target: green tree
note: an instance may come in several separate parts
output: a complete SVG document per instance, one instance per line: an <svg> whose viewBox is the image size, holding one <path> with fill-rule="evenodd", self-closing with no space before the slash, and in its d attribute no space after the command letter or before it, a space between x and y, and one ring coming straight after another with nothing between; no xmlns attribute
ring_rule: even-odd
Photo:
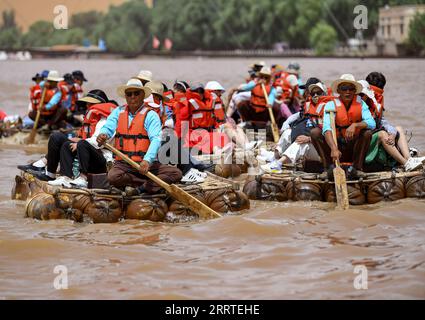
<svg viewBox="0 0 425 320"><path fill-rule="evenodd" d="M409 46L414 50L425 50L425 13L423 14L417 14L410 24L410 28L408 42Z"/></svg>
<svg viewBox="0 0 425 320"><path fill-rule="evenodd" d="M119 6L111 6L109 11L103 18L100 24L96 25L93 32L93 37L97 39L101 38L105 39L108 49L112 51L119 52L125 51L130 52L139 52L146 48L150 42L151 38L151 26L152 18L150 10L146 6L143 1L128 1Z"/></svg>
<svg viewBox="0 0 425 320"><path fill-rule="evenodd" d="M2 14L2 18L3 22L0 28L0 48L13 48L13 49L21 47L21 40L22 34L20 30L17 26L15 20L15 14L13 10L9 11L4 11Z"/></svg>
<svg viewBox="0 0 425 320"><path fill-rule="evenodd" d="M22 42L25 47L41 47L50 45L50 41L52 38L55 30L51 22L43 21L37 21L30 26L28 31L23 37Z"/></svg>
<svg viewBox="0 0 425 320"><path fill-rule="evenodd" d="M328 24L324 22L320 22L310 31L310 44L314 49L317 55L327 55L332 54L335 48L337 41L337 34L334 28Z"/></svg>

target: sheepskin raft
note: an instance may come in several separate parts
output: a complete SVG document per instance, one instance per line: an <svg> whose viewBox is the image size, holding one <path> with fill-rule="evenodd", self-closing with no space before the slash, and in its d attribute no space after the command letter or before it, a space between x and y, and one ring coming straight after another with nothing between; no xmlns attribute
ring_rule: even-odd
<svg viewBox="0 0 425 320"><path fill-rule="evenodd" d="M80 223L86 217L95 223L115 223L123 219L147 220L157 222L178 222L199 219L199 215L165 193L150 195L128 196L120 190L113 188L108 190L100 189L68 189L51 186L44 182L34 178L31 174L23 173L15 178L15 182L12 192L12 199L26 201L25 214L28 217L41 220L60 219L70 219ZM223 214L239 211L250 208L250 202L247 196L239 190L239 185L229 180L209 173L207 179L202 183L194 185L178 185L184 190L191 194L210 207Z"/></svg>
<svg viewBox="0 0 425 320"><path fill-rule="evenodd" d="M285 171L280 174L266 174L259 176L245 183L243 190L251 200L281 201L315 201L336 202L335 187L333 181L325 180L320 180L316 174L307 173L296 171ZM407 197L425 199L425 171L416 171L412 172L382 172L368 173L364 178L347 182L350 205L354 205L373 204L385 201L393 201L402 199Z"/></svg>

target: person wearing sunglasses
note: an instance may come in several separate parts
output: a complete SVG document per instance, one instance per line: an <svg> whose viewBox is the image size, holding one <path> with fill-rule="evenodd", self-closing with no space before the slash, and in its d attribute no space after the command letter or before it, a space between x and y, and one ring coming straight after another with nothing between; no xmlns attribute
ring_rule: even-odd
<svg viewBox="0 0 425 320"><path fill-rule="evenodd" d="M320 163L320 158L317 152L311 142L311 131L317 130L321 133L323 121L324 108L326 103L335 97L326 96L327 89L324 84L319 81L312 83L308 86L308 98L301 112L298 113L298 118L294 121L292 121L288 130L284 135L284 140L290 140L283 152L281 146L286 142L280 141L281 145L276 148L277 154L274 155L280 160L276 160L262 166L261 167L266 173L280 172L283 163L295 164L302 159L309 162ZM316 80L308 79L312 82Z"/></svg>
<svg viewBox="0 0 425 320"><path fill-rule="evenodd" d="M138 193L157 193L161 188L144 175L149 171L167 183L172 184L180 181L182 177L181 171L177 168L172 166L162 164L157 161L158 152L161 146L162 130L162 124L159 116L157 112L146 104L144 100L150 96L152 92L151 89L143 85L141 81L133 78L128 81L126 85L119 86L117 90L118 95L126 99L127 104L117 108L111 113L97 138L97 143L101 146L109 139L115 135L115 147L134 161L140 164L140 169L136 170L119 157L115 157L115 161L112 167L108 173L108 180L111 185L123 189L127 187L136 188Z"/></svg>
<svg viewBox="0 0 425 320"><path fill-rule="evenodd" d="M325 170L331 167L338 158L341 162L352 163L351 168L348 170L354 178L363 171L363 167L366 154L370 144L372 133L376 126L376 124L367 106L358 94L363 90L361 84L356 81L353 75L349 74L345 74L331 84L332 91L338 95L337 97L325 105L325 109L322 132L316 132L311 134L312 142L321 158ZM332 133L332 129L330 116L330 112L334 112L337 138L337 144L335 144Z"/></svg>

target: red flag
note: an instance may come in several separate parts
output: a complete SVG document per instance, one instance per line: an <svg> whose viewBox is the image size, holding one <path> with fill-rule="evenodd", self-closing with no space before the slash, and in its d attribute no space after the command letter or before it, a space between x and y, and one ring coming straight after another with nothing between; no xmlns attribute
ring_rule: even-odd
<svg viewBox="0 0 425 320"><path fill-rule="evenodd" d="M153 40L152 46L154 49L158 49L160 47L160 43L159 39L155 36L154 35Z"/></svg>
<svg viewBox="0 0 425 320"><path fill-rule="evenodd" d="M164 41L164 45L166 50L168 50L168 51L172 49L173 43L169 38L166 38Z"/></svg>

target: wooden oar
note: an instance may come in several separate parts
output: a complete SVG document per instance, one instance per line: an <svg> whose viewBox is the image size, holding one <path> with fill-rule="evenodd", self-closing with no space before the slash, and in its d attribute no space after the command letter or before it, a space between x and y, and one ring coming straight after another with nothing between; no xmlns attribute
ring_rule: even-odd
<svg viewBox="0 0 425 320"><path fill-rule="evenodd" d="M333 171L335 186L335 191L337 200L337 204L339 208L345 210L349 209L349 201L347 185L346 177L345 172L340 166L339 158L335 162L336 167ZM338 146L337 139L335 121L335 112L332 111L329 113L332 130L332 135L336 146Z"/></svg>
<svg viewBox="0 0 425 320"><path fill-rule="evenodd" d="M270 120L271 118L272 131L275 144L276 142L277 144L280 138L279 130L277 125L275 119L272 108L266 108L269 110ZM267 92L265 87L264 84L261 84L263 90L267 105L269 105L269 101Z"/></svg>
<svg viewBox="0 0 425 320"><path fill-rule="evenodd" d="M175 199L179 201L184 205L188 207L202 218L207 219L209 218L222 217L222 215L212 209L179 187L173 184L171 185L168 184L161 179L149 172L148 171L145 175L154 182L160 186L164 189ZM112 146L106 142L105 147L111 151L130 165L137 170L139 171L140 165Z"/></svg>
<svg viewBox="0 0 425 320"><path fill-rule="evenodd" d="M46 84L45 84L43 89L40 103L37 109L36 117L34 123L33 127L30 133L30 134L26 140L26 144L33 144L35 140L35 138L37 131L38 123L40 118L41 112L42 107L43 109L44 104L44 100L46 92Z"/></svg>

